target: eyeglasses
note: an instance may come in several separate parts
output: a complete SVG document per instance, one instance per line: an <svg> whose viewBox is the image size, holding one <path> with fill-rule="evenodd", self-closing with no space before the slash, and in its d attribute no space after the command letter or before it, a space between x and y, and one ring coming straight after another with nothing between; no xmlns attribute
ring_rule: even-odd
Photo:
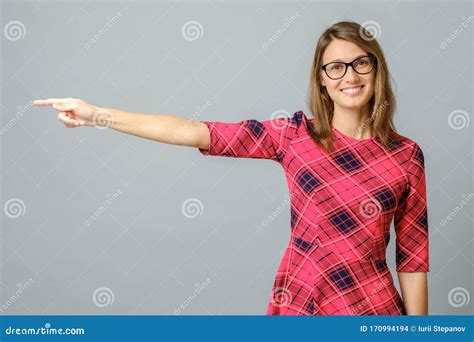
<svg viewBox="0 0 474 342"><path fill-rule="evenodd" d="M349 65L351 66L356 73L361 74L367 74L371 72L376 64L376 59L374 55L369 55L360 57L349 63L341 62L334 62L328 63L320 67L322 68L325 72L328 77L334 80L342 78L346 73Z"/></svg>

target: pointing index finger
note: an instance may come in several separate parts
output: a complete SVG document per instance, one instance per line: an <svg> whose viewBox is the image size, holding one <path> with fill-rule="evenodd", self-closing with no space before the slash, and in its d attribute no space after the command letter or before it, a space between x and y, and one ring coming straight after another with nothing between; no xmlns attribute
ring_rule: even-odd
<svg viewBox="0 0 474 342"><path fill-rule="evenodd" d="M64 103L67 100L63 98L50 98L48 99L38 99L33 101L34 106L35 105L42 106L46 106L56 104Z"/></svg>

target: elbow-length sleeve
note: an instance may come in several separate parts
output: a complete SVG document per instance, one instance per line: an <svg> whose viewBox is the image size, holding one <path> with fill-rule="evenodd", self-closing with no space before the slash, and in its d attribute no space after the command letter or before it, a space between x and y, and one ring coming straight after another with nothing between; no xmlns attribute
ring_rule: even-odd
<svg viewBox="0 0 474 342"><path fill-rule="evenodd" d="M396 235L396 272L430 272L429 259L429 242L426 187L426 182L424 162L424 156L420 147L415 143L414 148L407 170L407 178L408 182L407 187L394 214L394 223Z"/></svg>
<svg viewBox="0 0 474 342"><path fill-rule="evenodd" d="M296 127L295 119L297 115L296 113L293 118L285 117L280 117L268 120L263 120L249 119L237 122L201 121L207 125L210 133L210 143L208 149L198 148L199 152L203 155L243 158L248 158L269 159L281 162Z"/></svg>

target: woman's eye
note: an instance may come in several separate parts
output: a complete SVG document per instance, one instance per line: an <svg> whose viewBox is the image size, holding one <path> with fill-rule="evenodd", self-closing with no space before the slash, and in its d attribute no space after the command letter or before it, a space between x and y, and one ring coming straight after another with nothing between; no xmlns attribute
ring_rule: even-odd
<svg viewBox="0 0 474 342"><path fill-rule="evenodd" d="M341 67L341 65L339 64L335 64L331 66L330 69L332 70L336 70L336 71L340 69Z"/></svg>

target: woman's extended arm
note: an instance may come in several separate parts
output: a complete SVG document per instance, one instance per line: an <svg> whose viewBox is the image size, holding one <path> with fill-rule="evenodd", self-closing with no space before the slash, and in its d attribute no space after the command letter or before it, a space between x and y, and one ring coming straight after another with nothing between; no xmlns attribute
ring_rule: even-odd
<svg viewBox="0 0 474 342"><path fill-rule="evenodd" d="M81 125L88 126L104 126L109 127L121 132L152 140L169 144L193 147L208 148L210 141L210 134L208 126L198 121L193 121L183 117L175 115L153 114L146 114L129 112L108 108L102 108L91 105L80 99L66 98L53 98L44 100L35 100L33 104L41 106L51 106L60 112L57 118L70 128L77 127Z"/></svg>
<svg viewBox="0 0 474 342"><path fill-rule="evenodd" d="M402 294L406 309L408 315L428 315L428 295L427 272L397 272Z"/></svg>

